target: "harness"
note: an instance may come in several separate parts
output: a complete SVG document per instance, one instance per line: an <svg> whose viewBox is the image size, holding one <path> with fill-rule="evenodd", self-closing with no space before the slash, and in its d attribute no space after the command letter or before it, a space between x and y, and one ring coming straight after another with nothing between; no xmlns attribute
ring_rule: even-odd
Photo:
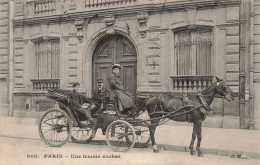
<svg viewBox="0 0 260 165"><path fill-rule="evenodd" d="M206 110L208 111L212 111L212 110L208 104L207 103L201 92L200 91L198 92L198 96L200 103L201 105L202 103L202 107Z"/></svg>

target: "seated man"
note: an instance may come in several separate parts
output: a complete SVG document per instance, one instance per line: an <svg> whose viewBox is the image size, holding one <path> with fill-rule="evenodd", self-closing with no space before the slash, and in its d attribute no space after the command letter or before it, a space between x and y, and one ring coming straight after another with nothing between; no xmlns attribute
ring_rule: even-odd
<svg viewBox="0 0 260 165"><path fill-rule="evenodd" d="M124 90L120 79L120 74L119 74L121 67L119 64L114 64L112 67L113 72L110 74L108 79L109 85L110 90L111 90L109 95L109 99L113 101L117 101L115 98L118 97L118 101L119 110L121 113L124 109L124 111L134 110L134 107L135 105L132 98L131 97L129 93Z"/></svg>
<svg viewBox="0 0 260 165"><path fill-rule="evenodd" d="M91 114L91 110L95 108L95 105L91 98L85 97L83 98L78 92L80 85L79 83L75 83L71 86L73 86L73 90L70 94L69 96L71 100L71 107L76 111L80 112L85 115L86 118L92 123L96 122L95 121L92 117ZM90 106L85 105L84 103L90 103Z"/></svg>

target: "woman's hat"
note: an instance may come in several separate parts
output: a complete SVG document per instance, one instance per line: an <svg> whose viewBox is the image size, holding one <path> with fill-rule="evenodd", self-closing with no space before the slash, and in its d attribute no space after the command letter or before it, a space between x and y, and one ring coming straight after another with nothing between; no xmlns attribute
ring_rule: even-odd
<svg viewBox="0 0 260 165"><path fill-rule="evenodd" d="M81 85L77 82L75 83L73 83L72 87L80 86Z"/></svg>
<svg viewBox="0 0 260 165"><path fill-rule="evenodd" d="M117 68L121 69L122 68L120 64L114 64L112 67L112 69Z"/></svg>

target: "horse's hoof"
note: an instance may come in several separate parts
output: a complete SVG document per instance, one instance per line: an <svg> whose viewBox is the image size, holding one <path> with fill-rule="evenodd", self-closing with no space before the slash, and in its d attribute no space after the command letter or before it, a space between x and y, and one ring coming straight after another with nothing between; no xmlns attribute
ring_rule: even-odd
<svg viewBox="0 0 260 165"><path fill-rule="evenodd" d="M154 153L159 153L160 152L159 149L154 149L154 151L153 149Z"/></svg>
<svg viewBox="0 0 260 165"><path fill-rule="evenodd" d="M190 151L191 156L192 155L196 155L196 152L194 151Z"/></svg>
<svg viewBox="0 0 260 165"><path fill-rule="evenodd" d="M202 152L198 152L198 157L203 157L203 153Z"/></svg>

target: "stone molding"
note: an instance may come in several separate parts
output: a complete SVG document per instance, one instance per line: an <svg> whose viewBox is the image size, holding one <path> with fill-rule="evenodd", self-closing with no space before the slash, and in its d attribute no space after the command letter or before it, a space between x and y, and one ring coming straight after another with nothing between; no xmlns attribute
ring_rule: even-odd
<svg viewBox="0 0 260 165"><path fill-rule="evenodd" d="M77 18L85 18L87 19L92 17L95 15L105 15L111 13L113 13L113 15L126 15L133 14L141 12L146 11L154 12L163 10L162 9L162 7L154 7L155 4L150 2L145 4L127 6L122 9L120 9L114 10L116 9L112 7L110 8L106 8L106 10L101 10L103 9L97 10L96 8L90 9L80 12L74 11L76 12L68 12L64 14L64 12L46 16L29 17L21 16L16 16L14 20L14 25L35 24L43 22L66 22L75 20ZM216 1L214 0L199 0L195 2L183 1L173 1L169 1L165 3L162 4L165 4L160 6L162 6L170 12L172 12L172 10L178 10L180 9L189 10L191 6L191 8L194 9L194 7L198 6L198 11L200 8L207 7L221 7L234 6L234 5L238 6L239 4L239 0L228 0L230 1L223 0L216 3ZM157 5L161 4L163 3L157 3L159 4Z"/></svg>
<svg viewBox="0 0 260 165"><path fill-rule="evenodd" d="M114 26L113 26L115 23L115 16L111 14L106 15L104 17L104 21L107 27L109 27L109 28L106 32L106 34L111 34L109 35L115 34Z"/></svg>
<svg viewBox="0 0 260 165"><path fill-rule="evenodd" d="M78 37L80 43L81 42L82 42L84 38L84 36L83 29L85 24L85 20L83 19L76 19L74 23L75 27L76 25L77 32L76 36Z"/></svg>
<svg viewBox="0 0 260 165"><path fill-rule="evenodd" d="M147 30L148 30L146 25L148 18L149 17L147 12L140 12L142 13L138 13L137 16L138 21L140 26L139 28L139 32L142 38L145 38L146 36L146 34Z"/></svg>

